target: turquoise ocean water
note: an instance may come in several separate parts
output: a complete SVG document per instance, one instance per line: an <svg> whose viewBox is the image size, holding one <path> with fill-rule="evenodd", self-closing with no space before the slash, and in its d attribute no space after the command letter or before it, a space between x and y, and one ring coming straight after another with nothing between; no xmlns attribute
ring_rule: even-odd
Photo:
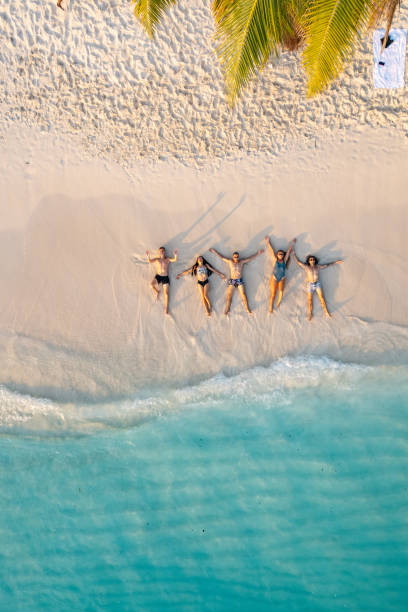
<svg viewBox="0 0 408 612"><path fill-rule="evenodd" d="M266 368L255 368L229 378L222 375L191 387L146 391L132 400L102 405L65 406L0 390L0 609L10 611L58 611L87 610L152 611L309 610L402 611L408 609L408 367L362 366L306 357L279 361Z"/></svg>

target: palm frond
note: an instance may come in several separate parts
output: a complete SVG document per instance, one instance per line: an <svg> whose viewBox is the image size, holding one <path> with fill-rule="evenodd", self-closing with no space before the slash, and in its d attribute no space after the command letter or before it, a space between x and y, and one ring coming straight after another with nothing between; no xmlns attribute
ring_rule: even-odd
<svg viewBox="0 0 408 612"><path fill-rule="evenodd" d="M142 25L151 39L154 37L156 26L170 6L176 3L176 0L131 0L134 5L134 13L136 17Z"/></svg>
<svg viewBox="0 0 408 612"><path fill-rule="evenodd" d="M303 63L308 76L308 96L314 95L319 92L338 76L352 56L355 47L358 40L372 22L374 13L378 13L380 0L313 0L305 16L306 39L307 45L303 53ZM390 0L383 0L383 4Z"/></svg>
<svg viewBox="0 0 408 612"><path fill-rule="evenodd" d="M299 40L299 33L294 26L294 18L306 4L305 0L214 0L212 8L216 26L217 53L224 71L228 98L232 105L241 91L255 74L263 68L270 55L278 55L279 49L287 41Z"/></svg>

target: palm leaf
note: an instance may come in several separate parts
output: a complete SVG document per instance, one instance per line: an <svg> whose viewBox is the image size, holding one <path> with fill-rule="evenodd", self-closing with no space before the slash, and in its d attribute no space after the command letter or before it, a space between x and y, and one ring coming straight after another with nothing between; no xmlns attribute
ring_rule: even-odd
<svg viewBox="0 0 408 612"><path fill-rule="evenodd" d="M134 5L134 13L137 18L145 29L148 35L152 39L154 36L156 26L170 6L176 3L176 0L131 0Z"/></svg>
<svg viewBox="0 0 408 612"><path fill-rule="evenodd" d="M308 96L314 95L319 92L338 76L352 57L357 41L373 22L374 16L379 14L380 9L379 5L389 4L390 0L313 0L305 16L305 24L307 45L303 54L303 63L308 76Z"/></svg>
<svg viewBox="0 0 408 612"><path fill-rule="evenodd" d="M217 53L224 71L228 97L231 104L235 101L241 91L255 74L263 68L270 55L278 56L279 48L295 38L299 40L299 34L294 25L300 13L306 4L305 0L214 0L212 8L216 26Z"/></svg>

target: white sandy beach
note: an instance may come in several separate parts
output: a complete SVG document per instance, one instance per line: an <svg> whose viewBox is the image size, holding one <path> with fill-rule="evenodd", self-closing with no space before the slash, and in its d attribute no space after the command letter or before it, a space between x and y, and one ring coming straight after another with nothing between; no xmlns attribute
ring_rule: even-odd
<svg viewBox="0 0 408 612"><path fill-rule="evenodd" d="M213 52L211 19L206 1L181 2L164 23L154 44L147 40L126 2L69 3L64 14L53 2L7 0L1 21L0 220L1 241L0 382L9 389L62 401L128 397L146 384L176 384L200 380L220 372L231 373L287 355L312 354L365 363L398 363L408 356L407 268L408 252L407 176L408 130L406 90L373 90L371 40L365 41L350 69L323 96L307 101L299 57L284 54L277 66L269 66L232 112L225 103L221 73ZM276 247L284 247L296 235L298 256L314 253L324 262L342 258L345 263L322 272L322 284L334 319L326 320L317 302L313 322L307 322L303 273L292 261L282 306L273 316L268 315L268 281L273 267L267 253L246 266L244 276L254 316L249 318L236 294L229 319L223 315L226 285L213 276L210 282L215 314L207 320L193 279L174 277L203 253L217 268L227 271L208 251L211 246L228 255L235 249L245 256L262 247L267 233ZM155 304L148 284L155 273L143 254L162 245L179 251L179 262L171 266L171 318L163 315L163 303ZM408 27L408 11L404 8L395 20L395 27Z"/></svg>

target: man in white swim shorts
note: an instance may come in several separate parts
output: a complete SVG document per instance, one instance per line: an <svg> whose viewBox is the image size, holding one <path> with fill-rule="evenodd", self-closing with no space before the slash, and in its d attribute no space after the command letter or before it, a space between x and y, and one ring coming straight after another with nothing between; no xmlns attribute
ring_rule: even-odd
<svg viewBox="0 0 408 612"><path fill-rule="evenodd" d="M295 251L292 250L296 262L306 273L308 308L308 320L311 321L313 314L313 294L316 292L326 316L331 318L331 315L328 310L319 279L319 271L333 265L342 263L342 260L337 260L327 264L319 264L316 256L312 255L307 256L305 263L301 262L296 255Z"/></svg>

